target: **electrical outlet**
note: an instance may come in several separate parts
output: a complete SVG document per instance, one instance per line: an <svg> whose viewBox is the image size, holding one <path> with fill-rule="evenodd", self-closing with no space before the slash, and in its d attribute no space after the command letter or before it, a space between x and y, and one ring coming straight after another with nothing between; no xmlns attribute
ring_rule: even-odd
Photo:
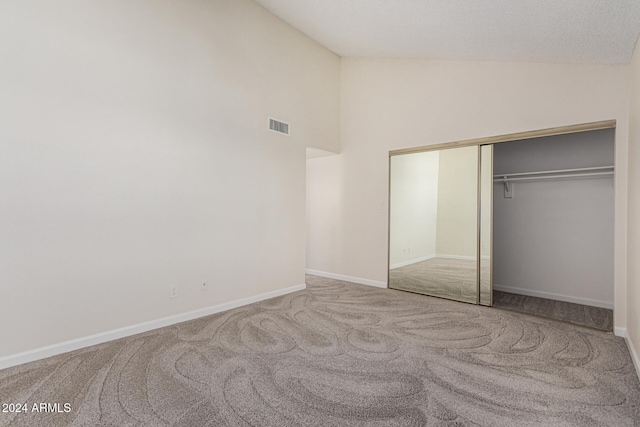
<svg viewBox="0 0 640 427"><path fill-rule="evenodd" d="M208 290L208 286L206 282L203 282L200 287L201 292L202 291L206 291Z"/></svg>
<svg viewBox="0 0 640 427"><path fill-rule="evenodd" d="M176 298L178 295L178 291L177 286L173 285L169 287L169 298Z"/></svg>

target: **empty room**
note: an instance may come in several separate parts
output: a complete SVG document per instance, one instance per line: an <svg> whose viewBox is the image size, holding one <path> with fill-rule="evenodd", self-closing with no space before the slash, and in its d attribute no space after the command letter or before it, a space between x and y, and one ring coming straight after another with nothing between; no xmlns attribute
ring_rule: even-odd
<svg viewBox="0 0 640 427"><path fill-rule="evenodd" d="M635 426L640 422L640 63L640 2L628 0L510 1L259 0L11 0L0 2L0 419L0 426L326 426L330 425Z"/></svg>

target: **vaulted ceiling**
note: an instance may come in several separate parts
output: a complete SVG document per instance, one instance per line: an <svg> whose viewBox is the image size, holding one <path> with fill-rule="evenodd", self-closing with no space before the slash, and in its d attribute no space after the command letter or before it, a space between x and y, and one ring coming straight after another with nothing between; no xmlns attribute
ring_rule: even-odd
<svg viewBox="0 0 640 427"><path fill-rule="evenodd" d="M342 56L409 58L444 60L516 61L531 62L629 64L640 30L640 0L365 0L255 0L279 17L329 49Z"/></svg>

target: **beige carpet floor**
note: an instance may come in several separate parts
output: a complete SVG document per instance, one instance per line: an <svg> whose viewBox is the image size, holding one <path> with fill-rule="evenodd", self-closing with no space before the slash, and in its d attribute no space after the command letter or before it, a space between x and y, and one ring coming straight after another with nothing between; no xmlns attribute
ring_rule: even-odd
<svg viewBox="0 0 640 427"><path fill-rule="evenodd" d="M496 291L493 291L493 306L496 308L515 311L572 323L606 331L613 332L613 310L561 301Z"/></svg>
<svg viewBox="0 0 640 427"><path fill-rule="evenodd" d="M476 303L477 285L477 262L473 260L466 260L437 257L390 270L389 275L389 288L403 290L472 303ZM490 268L482 268L481 277L483 301L487 301L485 305L489 305L490 291ZM483 262L483 266L489 266Z"/></svg>
<svg viewBox="0 0 640 427"><path fill-rule="evenodd" d="M0 371L0 402L26 403L53 402L70 404L70 413L0 413L0 426L475 426L635 426L640 421L640 385L624 340L611 334L531 316L386 289L381 289L310 276L306 290L184 323Z"/></svg>

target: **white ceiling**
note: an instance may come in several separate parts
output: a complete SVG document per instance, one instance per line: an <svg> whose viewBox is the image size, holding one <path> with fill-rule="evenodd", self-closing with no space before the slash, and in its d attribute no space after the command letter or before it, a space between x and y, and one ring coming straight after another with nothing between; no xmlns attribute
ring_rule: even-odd
<svg viewBox="0 0 640 427"><path fill-rule="evenodd" d="M640 31L640 0L360 0L255 0L260 4L316 41L342 56L412 58L460 60L625 64L629 63Z"/></svg>

